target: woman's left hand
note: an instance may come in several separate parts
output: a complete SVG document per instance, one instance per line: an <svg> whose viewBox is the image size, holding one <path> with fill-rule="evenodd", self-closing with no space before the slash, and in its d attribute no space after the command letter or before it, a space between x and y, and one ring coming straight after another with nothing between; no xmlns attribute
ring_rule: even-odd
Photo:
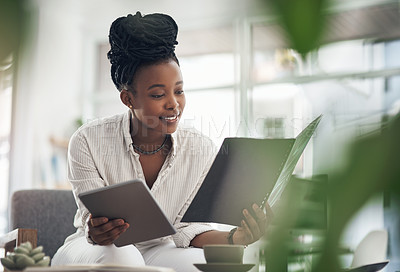
<svg viewBox="0 0 400 272"><path fill-rule="evenodd" d="M265 233L265 231L273 217L273 213L271 208L267 202L266 207L266 213L264 213L262 209L256 204L251 205L254 211L255 217L253 217L247 209L243 209L243 213L245 220L242 220L241 225L236 231L233 236L233 243L236 244L248 245L255 242L261 238Z"/></svg>

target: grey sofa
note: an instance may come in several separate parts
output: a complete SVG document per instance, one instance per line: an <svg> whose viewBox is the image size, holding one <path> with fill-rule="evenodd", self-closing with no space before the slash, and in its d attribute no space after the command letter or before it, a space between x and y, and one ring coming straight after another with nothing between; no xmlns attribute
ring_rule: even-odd
<svg viewBox="0 0 400 272"><path fill-rule="evenodd" d="M18 191L13 194L11 199L10 222L10 232L0 237L0 246L5 248L6 252L11 250L17 245L26 241L30 241L34 246L41 245L44 247L44 251L48 256L52 257L60 246L64 243L65 238L76 230L73 225L73 220L77 207L71 190L52 190L40 189L38 190L26 190Z"/></svg>

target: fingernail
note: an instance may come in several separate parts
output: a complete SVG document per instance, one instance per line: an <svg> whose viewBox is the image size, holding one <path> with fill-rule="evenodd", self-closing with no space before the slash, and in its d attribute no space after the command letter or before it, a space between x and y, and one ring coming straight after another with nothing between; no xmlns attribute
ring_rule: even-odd
<svg viewBox="0 0 400 272"><path fill-rule="evenodd" d="M254 203L253 205L253 209L255 210L260 207L258 205Z"/></svg>
<svg viewBox="0 0 400 272"><path fill-rule="evenodd" d="M243 212L244 215L248 215L248 213L247 209L244 209Z"/></svg>

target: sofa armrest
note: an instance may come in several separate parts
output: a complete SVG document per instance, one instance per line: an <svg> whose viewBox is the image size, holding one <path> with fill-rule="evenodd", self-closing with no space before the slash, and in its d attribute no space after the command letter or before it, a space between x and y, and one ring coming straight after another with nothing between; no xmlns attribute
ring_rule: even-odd
<svg viewBox="0 0 400 272"><path fill-rule="evenodd" d="M14 249L14 247L18 246L22 243L29 241L32 245L32 247L36 247L37 245L37 230L35 229L31 229L17 228L17 229L2 235L0 235L0 248L4 248L5 250L5 254L7 254L7 252L12 252Z"/></svg>

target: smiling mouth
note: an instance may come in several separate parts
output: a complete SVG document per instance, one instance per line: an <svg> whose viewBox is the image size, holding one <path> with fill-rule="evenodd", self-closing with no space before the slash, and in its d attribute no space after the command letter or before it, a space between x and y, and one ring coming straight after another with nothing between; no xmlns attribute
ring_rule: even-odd
<svg viewBox="0 0 400 272"><path fill-rule="evenodd" d="M163 120L164 120L168 122L174 122L178 120L181 114L182 113L178 112L179 113L171 116L161 116L160 119Z"/></svg>

